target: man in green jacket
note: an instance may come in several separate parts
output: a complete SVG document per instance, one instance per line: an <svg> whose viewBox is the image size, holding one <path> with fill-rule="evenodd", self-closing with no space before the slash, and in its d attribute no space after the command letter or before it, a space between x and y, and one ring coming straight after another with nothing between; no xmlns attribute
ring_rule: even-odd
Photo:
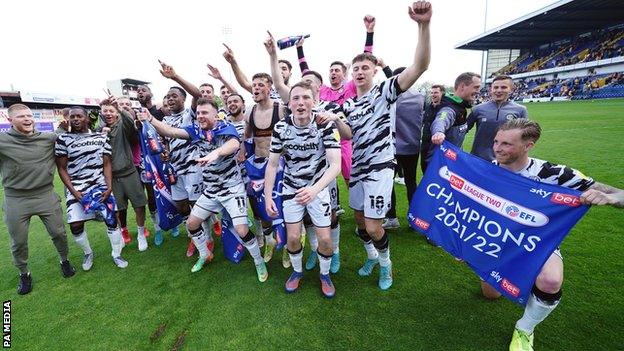
<svg viewBox="0 0 624 351"><path fill-rule="evenodd" d="M75 270L68 260L68 246L59 197L54 191L53 185L55 166L54 157L55 133L43 133L35 130L35 122L31 110L23 104L14 104L8 108L8 119L13 127L6 133L0 133L0 170L4 192L3 210L5 223L9 233L14 264L20 270L20 280L17 292L22 295L29 293L32 289L32 278L27 266L28 252L28 235L30 219L36 215L40 217L59 254L62 274L67 279L75 274Z"/></svg>
<svg viewBox="0 0 624 351"><path fill-rule="evenodd" d="M117 203L117 212L128 209L128 200L130 201L136 215L137 231L137 239L139 252L147 250L148 246L145 234L145 207L147 203L147 199L137 171L133 161L131 148L132 140L137 138L137 130L135 124L134 117L126 111L119 108L115 97L109 97L100 104L105 123L108 130L109 143L112 148L112 159L113 193Z"/></svg>

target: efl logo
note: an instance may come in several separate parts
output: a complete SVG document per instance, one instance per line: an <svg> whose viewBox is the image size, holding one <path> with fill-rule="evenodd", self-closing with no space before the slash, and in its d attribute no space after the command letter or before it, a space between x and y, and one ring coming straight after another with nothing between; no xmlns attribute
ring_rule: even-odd
<svg viewBox="0 0 624 351"><path fill-rule="evenodd" d="M465 182L464 180L454 175L451 175L451 177L449 179L450 184L455 188L460 189L460 190L463 189Z"/></svg>
<svg viewBox="0 0 624 351"><path fill-rule="evenodd" d="M457 153L450 149L448 149L445 153L444 155L448 158L454 161L456 161L457 157Z"/></svg>
<svg viewBox="0 0 624 351"><path fill-rule="evenodd" d="M424 230L428 230L428 229L430 225L429 223L419 218L417 218L414 220L414 224L418 227Z"/></svg>
<svg viewBox="0 0 624 351"><path fill-rule="evenodd" d="M503 279L501 284L500 285L501 287L511 295L514 297L518 297L520 294L520 289L506 279Z"/></svg>
<svg viewBox="0 0 624 351"><path fill-rule="evenodd" d="M550 201L554 203L565 205L573 207L578 207L581 205L580 198L576 196L567 194L557 193L553 193L552 197L551 197Z"/></svg>
<svg viewBox="0 0 624 351"><path fill-rule="evenodd" d="M520 213L520 211L518 207L511 205L510 205L506 207L505 210L508 215L512 217L517 217Z"/></svg>

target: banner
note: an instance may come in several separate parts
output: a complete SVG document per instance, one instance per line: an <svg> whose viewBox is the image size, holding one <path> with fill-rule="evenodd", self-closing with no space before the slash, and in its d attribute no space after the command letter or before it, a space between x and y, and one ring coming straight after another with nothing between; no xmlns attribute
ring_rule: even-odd
<svg viewBox="0 0 624 351"><path fill-rule="evenodd" d="M282 198L283 180L285 161L281 156L272 193L272 198L278 210L278 214L276 218L270 217L266 211L265 205L264 186L266 167L268 163L268 158L262 158L259 163L257 158L253 154L244 163L248 176L250 180L247 191L248 196L254 197L257 206L256 210L262 220L272 223L272 227L277 244L275 249L280 250L287 244L287 236L283 214Z"/></svg>
<svg viewBox="0 0 624 351"><path fill-rule="evenodd" d="M56 110L35 109L31 109L35 123L35 127L37 131L44 132L53 132L56 128L60 119L56 116ZM0 132L7 132L11 128L11 124L8 120L8 108L0 108Z"/></svg>
<svg viewBox="0 0 624 351"><path fill-rule="evenodd" d="M151 155L147 143L147 137L142 130L139 133L142 157L142 162L146 173L146 177L152 182L154 195L157 207L159 225L162 230L169 230L176 227L183 222L183 218L178 212L171 194L171 185L168 178L164 173L164 166L159 155Z"/></svg>
<svg viewBox="0 0 624 351"><path fill-rule="evenodd" d="M512 301L524 305L527 301L536 278L545 262L571 229L588 210L587 206L581 205L579 197L581 192L563 187L541 183L514 173L462 151L448 142L444 142L435 152L424 176L412 200L408 214L408 220L412 228L424 234L452 255L462 259L483 279Z"/></svg>
<svg viewBox="0 0 624 351"><path fill-rule="evenodd" d="M27 103L29 102L43 104L62 104L70 106L76 105L83 106L99 106L101 99L97 98L83 97L55 94L38 93L28 92L20 92L20 97L23 103Z"/></svg>
<svg viewBox="0 0 624 351"><path fill-rule="evenodd" d="M222 213L222 217L221 221L222 225L222 233L221 237L224 255L227 259L236 264L240 263L243 258L245 254L245 248L243 243L236 231L233 224L228 212L224 210Z"/></svg>

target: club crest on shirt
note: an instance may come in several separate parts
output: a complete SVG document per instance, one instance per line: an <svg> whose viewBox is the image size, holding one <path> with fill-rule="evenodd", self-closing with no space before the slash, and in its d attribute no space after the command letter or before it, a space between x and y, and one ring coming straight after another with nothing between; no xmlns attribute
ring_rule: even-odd
<svg viewBox="0 0 624 351"><path fill-rule="evenodd" d="M510 113L511 114L508 114L505 116L506 120L510 120L515 119L518 117L514 114Z"/></svg>
<svg viewBox="0 0 624 351"><path fill-rule="evenodd" d="M318 135L318 129L314 126L310 126L309 133L310 136L315 137Z"/></svg>

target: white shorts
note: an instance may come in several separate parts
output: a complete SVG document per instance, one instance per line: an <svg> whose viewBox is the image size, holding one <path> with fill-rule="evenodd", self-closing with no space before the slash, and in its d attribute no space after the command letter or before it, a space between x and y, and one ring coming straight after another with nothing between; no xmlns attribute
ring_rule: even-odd
<svg viewBox="0 0 624 351"><path fill-rule="evenodd" d="M368 179L358 181L355 185L349 188L349 206L356 211L364 211L364 218L375 219L383 219L391 205L391 197L393 186L394 171L391 167L377 171L373 171L365 177Z"/></svg>
<svg viewBox="0 0 624 351"><path fill-rule="evenodd" d="M233 225L247 225L247 197L243 186L241 183L237 188L233 195L229 195L228 197L208 197L203 193L196 202L191 211L191 215L204 220L212 214L218 214L224 209L227 211L232 220Z"/></svg>
<svg viewBox="0 0 624 351"><path fill-rule="evenodd" d="M332 180L327 187L330 197L330 201L332 210L337 210L339 205L338 200L338 193L337 182L334 178L333 182Z"/></svg>
<svg viewBox="0 0 624 351"><path fill-rule="evenodd" d="M86 221L91 220L96 218L96 213L94 212L90 213L86 213L80 201L72 202L76 200L71 193L67 192L66 204L73 202L72 204L67 206L67 224L72 223ZM118 211L117 206L115 202L115 211Z"/></svg>
<svg viewBox="0 0 624 351"><path fill-rule="evenodd" d="M331 210L330 197L328 189L327 187L317 194L313 201L306 205L299 204L294 198L283 201L283 207L284 221L287 223L296 223L302 221L306 210L309 215L314 226L319 227L330 227L331 223Z"/></svg>
<svg viewBox="0 0 624 351"><path fill-rule="evenodd" d="M177 182L171 186L172 198L175 201L179 201L187 199L190 201L194 201L198 200L202 193L203 187L203 177L201 172L193 172L183 175L179 175L177 178Z"/></svg>

